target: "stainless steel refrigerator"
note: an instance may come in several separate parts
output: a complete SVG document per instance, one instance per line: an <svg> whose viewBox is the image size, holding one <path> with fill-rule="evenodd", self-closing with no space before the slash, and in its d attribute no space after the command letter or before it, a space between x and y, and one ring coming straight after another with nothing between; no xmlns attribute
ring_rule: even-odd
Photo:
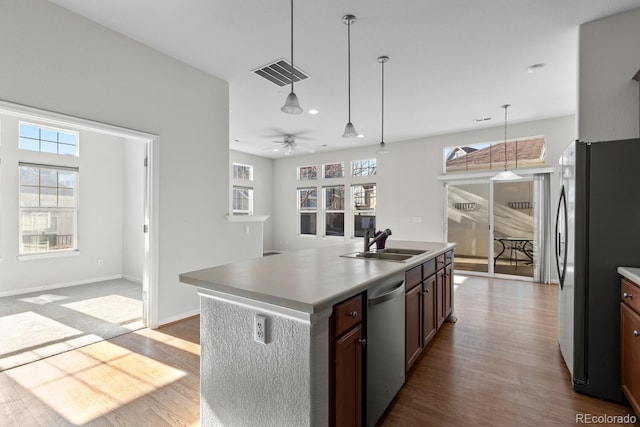
<svg viewBox="0 0 640 427"><path fill-rule="evenodd" d="M560 280L559 307L560 350L570 372L575 390L596 397L616 402L625 402L620 383L620 277L616 271L618 266L640 266L640 195L637 190L640 180L640 139L588 143L576 141L567 148L560 159L561 171L561 187L556 220L556 263Z"/></svg>

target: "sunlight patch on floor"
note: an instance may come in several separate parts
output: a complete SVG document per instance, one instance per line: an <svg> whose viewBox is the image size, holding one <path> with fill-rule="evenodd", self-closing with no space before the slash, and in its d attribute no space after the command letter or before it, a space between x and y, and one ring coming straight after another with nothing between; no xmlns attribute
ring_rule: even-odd
<svg viewBox="0 0 640 427"><path fill-rule="evenodd" d="M135 334L149 338L153 340L183 351L186 351L199 356L200 354L200 344L178 338L168 334L164 334L161 329L157 330L153 330L146 328L134 332Z"/></svg>
<svg viewBox="0 0 640 427"><path fill-rule="evenodd" d="M119 295L108 295L90 299L86 299L79 301L61 305L62 306L108 322L121 325L131 330L140 328L142 319L138 322L131 318L131 313L142 313L142 302L138 300Z"/></svg>
<svg viewBox="0 0 640 427"><path fill-rule="evenodd" d="M7 371L7 375L74 425L82 425L134 401L186 376L185 372L107 341L103 341L73 352L75 357L52 357L33 366L25 366Z"/></svg>
<svg viewBox="0 0 640 427"><path fill-rule="evenodd" d="M67 296L48 294L44 294L36 297L31 297L18 299L18 301L27 303L31 303L41 305L43 305L58 301L63 300L71 298Z"/></svg>

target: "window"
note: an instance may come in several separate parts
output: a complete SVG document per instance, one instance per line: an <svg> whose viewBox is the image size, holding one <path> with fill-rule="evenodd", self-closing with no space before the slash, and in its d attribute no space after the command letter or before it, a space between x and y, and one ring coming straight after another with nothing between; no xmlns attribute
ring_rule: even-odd
<svg viewBox="0 0 640 427"><path fill-rule="evenodd" d="M342 185L338 186L324 187L325 224L325 236L344 236L344 199L345 187Z"/></svg>
<svg viewBox="0 0 640 427"><path fill-rule="evenodd" d="M377 164L376 159L368 159L364 160L356 160L351 162L352 168L352 176L356 177L361 176L369 176L376 175L376 170Z"/></svg>
<svg viewBox="0 0 640 427"><path fill-rule="evenodd" d="M328 164L324 165L324 178L340 178L344 177L344 164L342 163L335 163L331 164Z"/></svg>
<svg viewBox="0 0 640 427"><path fill-rule="evenodd" d="M303 181L312 180L316 180L317 178L317 167L315 166L304 166L302 167L298 167L298 180Z"/></svg>
<svg viewBox="0 0 640 427"><path fill-rule="evenodd" d="M366 229L375 230L376 224L376 184L370 183L372 184L365 184L353 185L351 188L352 194L354 222L353 223L354 237L363 237Z"/></svg>
<svg viewBox="0 0 640 427"><path fill-rule="evenodd" d="M26 150L65 155L78 156L78 133L70 131L65 131L47 128L21 122L19 125L19 149Z"/></svg>
<svg viewBox="0 0 640 427"><path fill-rule="evenodd" d="M253 179L253 166L237 163L233 163L233 179L252 181Z"/></svg>
<svg viewBox="0 0 640 427"><path fill-rule="evenodd" d="M302 188L298 190L299 227L299 235L317 235L317 188Z"/></svg>
<svg viewBox="0 0 640 427"><path fill-rule="evenodd" d="M444 167L445 173L458 172L485 171L496 169L503 169L505 165L505 143L506 145L506 164L508 169L537 166L545 166L545 137L538 136L503 142L475 144L464 146L449 147L444 149Z"/></svg>
<svg viewBox="0 0 640 427"><path fill-rule="evenodd" d="M78 169L39 164L19 163L19 172L20 190L19 199L20 221L20 254L34 254L77 249L77 197Z"/></svg>
<svg viewBox="0 0 640 427"><path fill-rule="evenodd" d="M233 186L233 215L253 215L253 188L247 187Z"/></svg>

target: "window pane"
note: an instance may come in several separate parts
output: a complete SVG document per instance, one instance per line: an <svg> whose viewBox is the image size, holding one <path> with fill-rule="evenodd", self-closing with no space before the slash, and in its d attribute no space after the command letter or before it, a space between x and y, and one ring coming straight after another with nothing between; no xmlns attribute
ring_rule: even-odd
<svg viewBox="0 0 640 427"><path fill-rule="evenodd" d="M40 139L39 128L37 127L26 124L20 124L19 129L19 136L22 137L27 137L29 138Z"/></svg>
<svg viewBox="0 0 640 427"><path fill-rule="evenodd" d="M326 227L325 234L328 236L344 236L344 213L326 213Z"/></svg>
<svg viewBox="0 0 640 427"><path fill-rule="evenodd" d="M59 144L58 148L59 152L59 154L72 155L77 155L77 148L75 145L63 144Z"/></svg>
<svg viewBox="0 0 640 427"><path fill-rule="evenodd" d="M76 207L76 203L74 193L74 188L58 188L58 207L69 207L73 208Z"/></svg>
<svg viewBox="0 0 640 427"><path fill-rule="evenodd" d="M233 207L234 211L241 211L248 214L250 210L250 202L252 190L247 188L233 188Z"/></svg>
<svg viewBox="0 0 640 427"><path fill-rule="evenodd" d="M58 183L57 169L40 168L40 185L50 187L57 187Z"/></svg>
<svg viewBox="0 0 640 427"><path fill-rule="evenodd" d="M300 213L300 235L316 235L316 213Z"/></svg>
<svg viewBox="0 0 640 427"><path fill-rule="evenodd" d="M39 144L39 140L37 140L26 138L21 137L19 140L19 148L25 150L36 151L40 151Z"/></svg>
<svg viewBox="0 0 640 427"><path fill-rule="evenodd" d="M23 209L21 212L22 236L22 253L35 253L74 248L74 230L75 216L74 211L68 210L47 211Z"/></svg>
<svg viewBox="0 0 640 427"><path fill-rule="evenodd" d="M57 154L58 150L58 144L53 142L49 142L42 140L44 141L41 141L40 151L43 152L48 153L52 153Z"/></svg>
<svg viewBox="0 0 640 427"><path fill-rule="evenodd" d="M443 150L445 161L445 172L466 172L488 170L497 170L505 168L505 150L507 168L516 168L544 165L545 153L545 138L540 136L514 140L490 143L471 144L466 146L448 147Z"/></svg>
<svg viewBox="0 0 640 427"><path fill-rule="evenodd" d="M313 210L317 209L317 189L300 189L299 192L299 201L301 210L309 210L309 209Z"/></svg>
<svg viewBox="0 0 640 427"><path fill-rule="evenodd" d="M58 133L59 142L75 146L77 145L77 135L75 134L61 132Z"/></svg>
<svg viewBox="0 0 640 427"><path fill-rule="evenodd" d="M39 168L24 166L20 166L20 185L26 185L39 186Z"/></svg>
<svg viewBox="0 0 640 427"><path fill-rule="evenodd" d="M328 210L344 210L344 186L337 186L335 187L329 187L325 188L325 198L326 202L325 209Z"/></svg>
<svg viewBox="0 0 640 427"><path fill-rule="evenodd" d="M376 226L376 219L375 214L369 213L354 213L354 237L364 237L364 231L368 229L371 230L375 230Z"/></svg>
<svg viewBox="0 0 640 427"><path fill-rule="evenodd" d="M360 160L352 161L352 172L353 176L365 176L376 175L377 164L376 159L368 159L366 160Z"/></svg>
<svg viewBox="0 0 640 427"><path fill-rule="evenodd" d="M76 172L67 170L58 170L58 184L60 187L71 188L76 188L75 181Z"/></svg>
<svg viewBox="0 0 640 427"><path fill-rule="evenodd" d="M48 187L40 187L40 207L57 207L57 188L53 187L54 188Z"/></svg>
<svg viewBox="0 0 640 427"><path fill-rule="evenodd" d="M57 142L57 132L49 129L44 128L40 128L41 135L40 137L41 139L46 141Z"/></svg>
<svg viewBox="0 0 640 427"><path fill-rule="evenodd" d="M333 164L328 164L324 166L324 177L327 178L337 178L344 177L344 167L343 163L335 163Z"/></svg>
<svg viewBox="0 0 640 427"><path fill-rule="evenodd" d="M352 186L352 190L354 209L357 210L364 210L368 211L376 209L376 184L364 184L362 185L356 185Z"/></svg>
<svg viewBox="0 0 640 427"><path fill-rule="evenodd" d="M252 180L252 171L253 167L249 165L245 165L233 163L233 178L237 179L248 180Z"/></svg>
<svg viewBox="0 0 640 427"><path fill-rule="evenodd" d="M305 166L303 167L299 167L299 180L303 181L308 180L313 180L317 179L317 167L315 166Z"/></svg>
<svg viewBox="0 0 640 427"><path fill-rule="evenodd" d="M39 207L39 187L35 186L20 186L20 207Z"/></svg>

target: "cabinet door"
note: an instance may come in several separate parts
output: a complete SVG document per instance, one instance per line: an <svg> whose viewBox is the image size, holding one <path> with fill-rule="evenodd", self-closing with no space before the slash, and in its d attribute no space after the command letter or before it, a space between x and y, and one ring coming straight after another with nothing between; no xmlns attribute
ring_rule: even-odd
<svg viewBox="0 0 640 427"><path fill-rule="evenodd" d="M423 339L422 346L424 348L436 333L436 275L434 274L425 280L422 289L422 302L423 312L422 321Z"/></svg>
<svg viewBox="0 0 640 427"><path fill-rule="evenodd" d="M405 370L408 371L419 355L422 349L421 312L422 285L418 285L406 292L405 301L406 305L405 310Z"/></svg>
<svg viewBox="0 0 640 427"><path fill-rule="evenodd" d="M436 274L436 323L438 330L444 322L446 316L445 315L445 269L439 269Z"/></svg>
<svg viewBox="0 0 640 427"><path fill-rule="evenodd" d="M335 426L360 426L362 423L362 415L363 411L362 400L363 380L362 372L363 368L362 327L363 326L359 325L335 342L335 393L334 397L335 413Z"/></svg>
<svg viewBox="0 0 640 427"><path fill-rule="evenodd" d="M452 296L453 288L453 277L452 272L453 274L451 263L445 268L444 283L444 318L448 317L452 312L452 305L453 299L452 301L453 294Z"/></svg>
<svg viewBox="0 0 640 427"><path fill-rule="evenodd" d="M621 304L621 352L622 388L625 394L636 414L640 414L640 316L632 310L625 304Z"/></svg>

